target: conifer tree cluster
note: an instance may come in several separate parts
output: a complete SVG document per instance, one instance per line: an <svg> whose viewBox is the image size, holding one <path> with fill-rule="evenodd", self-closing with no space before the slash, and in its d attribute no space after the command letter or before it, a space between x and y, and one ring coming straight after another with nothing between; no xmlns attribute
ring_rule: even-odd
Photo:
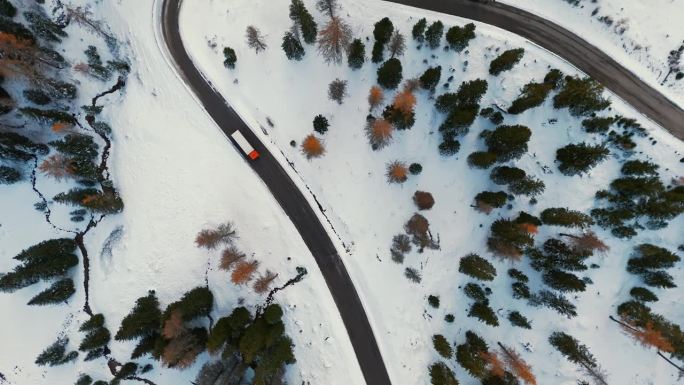
<svg viewBox="0 0 684 385"><path fill-rule="evenodd" d="M507 185L511 193L517 195L525 195L534 197L542 193L545 189L545 185L543 181L530 176L523 170L516 167L500 166L493 169L490 174L490 179L495 183L501 185Z"/></svg>
<svg viewBox="0 0 684 385"><path fill-rule="evenodd" d="M585 143L579 143L577 144L569 144L557 150L556 155L556 161L559 162L559 170L565 175L577 175L588 171L602 161L606 159L609 154L609 150L601 145L588 145Z"/></svg>
<svg viewBox="0 0 684 385"><path fill-rule="evenodd" d="M471 40L475 38L475 32L476 26L472 23L468 23L462 27L456 26L451 27L447 32L445 37L448 44L451 49L457 52L463 51L468 45Z"/></svg>
<svg viewBox="0 0 684 385"><path fill-rule="evenodd" d="M580 78L576 76L566 76L563 82L562 88L554 98L554 107L559 109L562 108L569 108L571 114L575 116L586 116L605 109L610 106L610 101L606 99L602 96L604 87L589 77L584 78Z"/></svg>
<svg viewBox="0 0 684 385"><path fill-rule="evenodd" d="M488 148L487 152L494 155L496 162L503 162L520 158L528 149L527 144L531 136L531 131L528 127L520 125L502 125L493 130L485 130L479 135L485 139L485 143Z"/></svg>
<svg viewBox="0 0 684 385"><path fill-rule="evenodd" d="M85 335L79 346L79 350L86 353L85 361L89 361L103 356L109 353L108 344L111 338L110 332L105 328L105 317L101 314L95 314L87 321L83 323L79 329L81 332L85 333Z"/></svg>
<svg viewBox="0 0 684 385"><path fill-rule="evenodd" d="M39 354L35 361L36 364L40 366L59 366L75 360L78 356L78 351L67 351L67 346L69 343L69 339L65 337L60 337L52 344L46 348L43 352Z"/></svg>
<svg viewBox="0 0 684 385"><path fill-rule="evenodd" d="M544 102L552 90L556 89L561 85L559 80L562 76L562 73L556 69L552 69L545 77L543 82L539 83L531 82L522 87L520 96L512 102L511 106L508 109L508 113L515 114L519 114L529 109L539 106L544 103Z"/></svg>
<svg viewBox="0 0 684 385"><path fill-rule="evenodd" d="M591 214L598 225L604 228L611 229L612 234L620 238L632 238L641 227L640 218L646 218L645 227L651 229L660 229L667 226L668 222L684 212L684 186L676 186L666 187L660 179L656 167L646 164L626 162L622 170L622 176L612 181L608 190L601 190L596 193L596 197L603 207L592 209Z"/></svg>
<svg viewBox="0 0 684 385"><path fill-rule="evenodd" d="M74 254L76 250L76 244L72 239L61 238L41 242L24 250L13 258L22 263L12 271L0 276L0 291L11 292L27 287L42 281L47 281L59 278L53 285L30 300L28 304L39 305L62 302L69 298L73 293L73 282L69 285L70 279L66 276L70 269L78 264L78 257Z"/></svg>
<svg viewBox="0 0 684 385"><path fill-rule="evenodd" d="M488 85L486 81L481 79L474 80L463 82L456 93L446 93L441 95L436 99L435 108L440 112L446 114L446 118L439 128L442 135L442 142L440 145L440 154L447 156L455 154L460 149L460 144L456 137L467 133L470 127L478 115L480 108L480 101L488 89Z"/></svg>
<svg viewBox="0 0 684 385"><path fill-rule="evenodd" d="M497 219L491 226L490 231L490 235L487 241L487 245L490 251L496 255L505 258L509 258L517 261L522 256L525 249L533 244L533 239L531 235L525 227L509 219Z"/></svg>
<svg viewBox="0 0 684 385"><path fill-rule="evenodd" d="M657 288L673 288L677 287L674 279L666 270L671 268L682 259L677 255L664 248L649 244L641 244L635 247L634 254L628 261L627 267L627 271L640 276L646 285Z"/></svg>

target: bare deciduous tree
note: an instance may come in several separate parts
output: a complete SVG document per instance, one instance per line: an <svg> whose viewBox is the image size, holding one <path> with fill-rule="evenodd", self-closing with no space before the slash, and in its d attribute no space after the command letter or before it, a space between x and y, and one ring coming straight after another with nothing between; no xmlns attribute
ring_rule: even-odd
<svg viewBox="0 0 684 385"><path fill-rule="evenodd" d="M267 269L266 272L258 278L255 282L253 287L256 293L262 294L268 292L272 283L277 277L278 275Z"/></svg>
<svg viewBox="0 0 684 385"><path fill-rule="evenodd" d="M393 136L394 128L390 122L382 118L379 118L367 123L366 128L366 135L371 145L375 149L379 149L384 147L388 145L391 141Z"/></svg>
<svg viewBox="0 0 684 385"><path fill-rule="evenodd" d="M318 51L324 58L327 63L333 63L337 64L341 63L352 39L352 32L350 26L338 17L333 17L319 33L318 42Z"/></svg>
<svg viewBox="0 0 684 385"><path fill-rule="evenodd" d="M74 171L72 164L72 161L68 158L61 154L54 154L49 157L42 162L39 167L39 170L45 174L54 178L59 181L60 181L66 178L73 177Z"/></svg>
<svg viewBox="0 0 684 385"><path fill-rule="evenodd" d="M390 40L388 44L388 49L392 58L396 56L401 56L404 54L406 46L405 39L404 35L399 32L400 31L395 31L392 35Z"/></svg>
<svg viewBox="0 0 684 385"><path fill-rule="evenodd" d="M335 12L339 7L337 0L318 0L316 6L317 8L320 12L328 14L331 19L335 17Z"/></svg>
<svg viewBox="0 0 684 385"><path fill-rule="evenodd" d="M198 234L195 241L198 247L203 247L211 250L222 244L225 245L231 244L237 237L237 233L234 224L231 222L226 222L212 229L203 229Z"/></svg>
<svg viewBox="0 0 684 385"><path fill-rule="evenodd" d="M345 96L347 96L347 80L334 79L329 85L328 94L329 99L335 101L339 104L342 104Z"/></svg>
<svg viewBox="0 0 684 385"><path fill-rule="evenodd" d="M368 100L370 108L372 110L382 103L384 99L384 93L381 87L377 86L372 86L369 92Z"/></svg>
<svg viewBox="0 0 684 385"><path fill-rule="evenodd" d="M259 262L255 260L251 261L246 261L242 260L237 263L231 275L231 280L234 284L239 285L247 284L251 280L259 265Z"/></svg>
<svg viewBox="0 0 684 385"><path fill-rule="evenodd" d="M536 385L536 379L531 370L531 366L525 362L517 351L512 348L499 343L498 343L502 351L503 359L511 373L524 382L529 385Z"/></svg>
<svg viewBox="0 0 684 385"><path fill-rule="evenodd" d="M109 41L116 39L106 30L105 24L98 20L94 20L90 6L80 6L74 7L70 5L65 5L65 15L67 23L72 22L72 21L81 26L92 31L93 32L102 36Z"/></svg>
<svg viewBox="0 0 684 385"><path fill-rule="evenodd" d="M389 183L401 183L405 182L408 178L408 168L404 162L398 161L393 161L387 165L386 175Z"/></svg>
<svg viewBox="0 0 684 385"><path fill-rule="evenodd" d="M235 246L230 246L222 252L220 267L222 270L229 271L232 269L233 265L246 257L246 255Z"/></svg>
<svg viewBox="0 0 684 385"><path fill-rule="evenodd" d="M251 25L246 28L246 34L247 42L249 47L255 49L256 53L258 53L266 49L268 45L264 41L264 37L262 36L260 30Z"/></svg>

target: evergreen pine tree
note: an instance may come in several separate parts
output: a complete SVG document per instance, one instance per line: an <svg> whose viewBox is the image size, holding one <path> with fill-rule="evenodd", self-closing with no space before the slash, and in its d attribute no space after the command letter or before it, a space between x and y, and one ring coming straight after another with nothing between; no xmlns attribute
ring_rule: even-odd
<svg viewBox="0 0 684 385"><path fill-rule="evenodd" d="M609 154L609 150L605 147L601 145L592 146L585 143L579 143L577 144L569 144L557 150L556 155L556 161L559 162L559 170L565 175L576 175L586 172L605 159Z"/></svg>
<svg viewBox="0 0 684 385"><path fill-rule="evenodd" d="M576 227L585 228L595 223L590 216L575 210L571 210L567 208L549 208L542 211L540 215L540 218L545 225L554 225L568 227Z"/></svg>
<svg viewBox="0 0 684 385"><path fill-rule="evenodd" d="M421 42L424 40L424 36L425 30L427 26L427 22L425 18L421 18L412 28L412 35L413 39L419 42Z"/></svg>
<svg viewBox="0 0 684 385"><path fill-rule="evenodd" d="M425 39L428 45L431 49L435 49L439 47L443 33L444 27L442 21L436 21L431 24L425 31Z"/></svg>
<svg viewBox="0 0 684 385"><path fill-rule="evenodd" d="M645 302L654 302L658 301L658 297L651 291L646 288L642 287L633 287L629 293L632 297L638 301Z"/></svg>
<svg viewBox="0 0 684 385"><path fill-rule="evenodd" d="M461 258L459 262L459 272L480 280L487 281L492 281L496 275L496 269L492 264L483 258L476 254L471 253Z"/></svg>
<svg viewBox="0 0 684 385"><path fill-rule="evenodd" d="M472 331L466 331L465 335L466 339L465 343L457 346L456 353L456 360L471 376L478 378L483 378L489 374L487 361L483 358L484 354L488 352L488 347L485 341L474 332Z"/></svg>
<svg viewBox="0 0 684 385"><path fill-rule="evenodd" d="M437 362L430 365L429 370L431 385L458 385L458 382L455 377L453 372L445 363L441 362Z"/></svg>
<svg viewBox="0 0 684 385"><path fill-rule="evenodd" d="M453 356L453 351L451 346L444 336L440 334L435 334L432 339L434 348L443 358L449 359Z"/></svg>
<svg viewBox="0 0 684 385"><path fill-rule="evenodd" d="M577 116L581 116L590 115L591 113L603 110L610 106L610 101L602 97L604 87L589 77L583 78L566 76L563 87L559 93L554 98L554 107L558 109L568 107L572 115Z"/></svg>
<svg viewBox="0 0 684 385"><path fill-rule="evenodd" d="M528 319L519 312L517 311L513 311L509 313L508 318L512 325L520 327L526 329L531 329L531 325Z"/></svg>
<svg viewBox="0 0 684 385"><path fill-rule="evenodd" d="M505 51L490 63L489 73L492 75L497 76L502 72L512 69L522 58L524 55L524 49L520 48Z"/></svg>
<svg viewBox="0 0 684 385"><path fill-rule="evenodd" d="M78 355L78 351L72 351L67 353L66 347L69 341L67 337L59 337L57 341L45 349L36 359L35 363L40 366L50 365L51 366L58 366L67 363L76 359Z"/></svg>
<svg viewBox="0 0 684 385"><path fill-rule="evenodd" d="M231 69L235 68L235 64L237 60L237 57L235 51L230 47L225 47L223 51L224 57L224 66L227 68Z"/></svg>
<svg viewBox="0 0 684 385"><path fill-rule="evenodd" d="M421 87L427 90L434 90L438 84L441 76L441 65L436 67L430 67L421 75L419 79Z"/></svg>
<svg viewBox="0 0 684 385"><path fill-rule="evenodd" d="M304 41L308 44L312 44L316 42L317 32L317 25L311 15L306 8L302 0L291 0L289 11L290 18L300 30Z"/></svg>
<svg viewBox="0 0 684 385"><path fill-rule="evenodd" d="M290 32L286 32L283 38L282 48L285 53L286 57L290 60L295 60L299 61L304 57L305 53L304 49L298 39Z"/></svg>
<svg viewBox="0 0 684 385"><path fill-rule="evenodd" d="M468 316L477 318L481 321L488 325L497 327L499 325L498 318L487 302L482 301L473 303L468 313Z"/></svg>
<svg viewBox="0 0 684 385"><path fill-rule="evenodd" d="M464 27L460 27L456 26L449 28L446 34L446 40L449 45L449 47L457 52L459 52L466 48L471 40L475 38L475 25L472 23L467 23Z"/></svg>
<svg viewBox="0 0 684 385"><path fill-rule="evenodd" d="M391 58L384 62L381 67L377 71L377 80L378 84L384 88L391 89L397 88L400 83L402 79L402 66L400 61L395 58Z"/></svg>
<svg viewBox="0 0 684 385"><path fill-rule="evenodd" d="M393 32L394 32L394 28L393 24L389 18L386 17L375 23L373 33L375 41L382 43L383 45L389 42Z"/></svg>
<svg viewBox="0 0 684 385"><path fill-rule="evenodd" d="M488 147L488 151L496 155L497 161L502 162L518 158L524 154L528 148L527 143L531 136L531 132L528 127L520 125L502 125L497 127L494 131L484 131L481 135L485 137L485 142Z"/></svg>
<svg viewBox="0 0 684 385"><path fill-rule="evenodd" d="M43 305L60 303L64 302L75 293L74 283L69 277L55 282L49 287L32 298L28 303L28 305Z"/></svg>
<svg viewBox="0 0 684 385"><path fill-rule="evenodd" d="M355 69L360 69L363 65L365 61L365 46L363 42L359 39L354 39L351 44L349 49L348 56L348 64L350 68Z"/></svg>
<svg viewBox="0 0 684 385"><path fill-rule="evenodd" d="M10 18L12 18L16 15L17 11L17 10L9 0L0 0L0 15Z"/></svg>
<svg viewBox="0 0 684 385"><path fill-rule="evenodd" d="M593 368L597 367L596 358L589 352L588 347L582 344L576 339L570 335L563 332L553 332L549 338L549 343L571 362L581 365Z"/></svg>
<svg viewBox="0 0 684 385"><path fill-rule="evenodd" d="M498 219L491 225L490 236L487 241L488 248L494 253L502 257L506 257L514 259L518 259L522 256L523 252L526 247L532 246L533 240L530 234L522 227L510 220L506 219Z"/></svg>
<svg viewBox="0 0 684 385"><path fill-rule="evenodd" d="M114 339L121 341L130 340L151 335L158 331L161 323L161 311L154 291L149 291L147 296L138 298L134 307L128 315L124 317Z"/></svg>
<svg viewBox="0 0 684 385"><path fill-rule="evenodd" d="M562 292L582 292L586 290L586 283L575 275L571 273L569 273L556 269L551 269L544 273L543 278L544 283L550 287Z"/></svg>
<svg viewBox="0 0 684 385"><path fill-rule="evenodd" d="M104 327L105 320L103 314L95 314L87 321L80 326L79 331L86 333L79 346L79 350L86 353L85 361L92 360L106 355L109 351L107 345L111 338L110 332Z"/></svg>
<svg viewBox="0 0 684 385"><path fill-rule="evenodd" d="M322 115L319 114L314 118L313 123L314 130L320 134L324 134L328 131L329 125L328 119Z"/></svg>

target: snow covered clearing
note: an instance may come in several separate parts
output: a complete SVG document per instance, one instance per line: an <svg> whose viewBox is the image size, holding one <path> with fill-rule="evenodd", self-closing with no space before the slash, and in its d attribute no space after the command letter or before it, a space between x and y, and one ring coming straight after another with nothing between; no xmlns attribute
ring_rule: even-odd
<svg viewBox="0 0 684 385"><path fill-rule="evenodd" d="M593 229L611 248L605 257L594 256L589 262L601 266L585 273L593 282L586 292L571 296L579 316L569 320L548 309L530 307L524 301L512 299L506 270L516 266L531 277L530 285L535 291L542 286L539 276L526 262L513 263L497 260L487 251L485 242L491 222L500 217L515 217L520 209L535 214L548 207L566 207L586 212L595 206L594 195L618 176L624 152L612 148L610 158L584 176L564 177L554 163L556 149L572 142L601 143L602 138L583 132L580 121L565 110L554 110L551 100L520 115L506 115L505 124L524 124L533 130L528 152L515 164L545 182L546 190L535 206L520 198L487 216L473 209L473 197L482 190L500 190L488 178L489 172L470 168L465 161L468 154L485 149L478 133L495 126L480 117L460 141L461 149L455 157L440 157L437 148L441 140L437 128L444 118L434 110L434 101L426 91L417 91L416 123L411 130L396 131L391 145L372 152L364 132L368 107L368 89L375 84L378 65L367 61L361 70L353 71L346 65L326 65L313 46L305 44L306 56L300 61L288 61L281 48L283 34L291 28L287 1L251 0L213 1L181 11L181 32L195 62L232 105L272 149L293 163L302 181L317 196L349 252L343 257L367 309L393 383L410 385L429 383L427 367L439 357L430 343L433 334L443 333L450 342L460 344L466 330L475 330L493 346L498 341L517 348L532 365L539 384L575 384L581 374L546 341L553 330L565 330L587 345L608 373L610 383L639 384L676 384L677 372L652 351L633 343L609 317L617 305L629 299L629 290L639 279L624 270L634 244L649 242L675 251L683 241L684 217L677 217L667 228L657 231L645 230L629 241L617 239L598 227ZM353 34L366 44L366 58L370 58L373 24L386 15L407 38L407 52L401 57L404 79L419 77L428 66L442 65L442 76L437 93L454 92L462 81L483 78L490 84L481 106L497 105L505 109L529 80L541 81L550 68L558 68L566 74L578 74L570 65L518 37L478 23L476 35L465 52L419 49L411 39L411 28L421 17L444 22L446 29L469 21L377 1L344 0L339 15L352 26ZM634 138L639 145L632 159L647 159L659 164L664 181L683 175L684 145L612 96L613 105L604 115L618 114L637 119L647 130L648 138ZM495 263L499 275L489 286L492 290L491 305L499 314L500 327L489 327L466 315L470 302L460 290L470 279L458 272L458 259L473 251ZM439 240L441 249L408 254L403 265L392 261L389 251L392 238L416 210L411 198L416 190L430 191L435 198L435 206L424 214L429 220L432 233ZM330 121L329 131L322 136L326 151L322 157L308 160L298 146L312 131L312 120L320 113ZM682 289L658 290L659 301L652 309L673 321L684 319ZM490 62L504 49L523 47L526 55L515 68L494 78L486 72ZM423 172L400 185L386 183L386 165L393 160L422 163ZM245 29L252 24L265 36L266 50L257 54L246 44ZM328 84L337 78L348 81L346 97L341 105L327 99ZM532 321L533 330L514 329L505 318L509 310L519 310ZM479 383L450 359L448 363L462 385ZM227 46L236 50L237 60L234 70L224 68L222 49ZM564 229L545 225L535 237L539 243ZM403 277L406 266L418 269L423 278L419 285ZM304 1L321 28L327 17L316 11L313 1ZM427 295L437 295L442 299L439 309L428 308ZM669 272L681 283L684 271L680 264ZM455 314L455 323L444 322L446 313ZM386 91L385 102L389 104L395 92Z"/></svg>
<svg viewBox="0 0 684 385"><path fill-rule="evenodd" d="M108 330L114 333L137 299L154 289L163 306L178 299L183 293L207 282L215 297L214 318L225 316L240 302L252 310L264 301L265 296L256 294L248 287L239 287L230 283L229 274L218 269L220 251L208 252L195 247L195 235L204 227L233 220L238 230L237 246L261 262L260 270L269 269L279 274L274 284L279 286L296 275L296 267L301 266L309 270L304 280L276 294L275 298L284 308L287 333L293 338L298 363L289 367L287 378L289 383L335 384L363 382L356 358L332 298L313 258L289 220L245 161L196 102L168 64L155 37L155 2L99 2L92 8L96 18L105 19L122 43L121 50L132 62L132 72L124 92L105 97L100 103L106 105L102 116L113 128L114 145L110 162L112 176L126 205L123 213L108 217L85 238L91 261L90 305L95 313L104 313ZM42 284L10 294L0 294L0 342L0 371L9 385L73 384L80 373L88 373L96 380L112 379L104 359L88 362L79 361L52 368L37 367L34 363L37 355L62 333L70 337L70 349L75 349L80 339L79 324L87 318L81 310L83 304L82 269L79 265L73 277L78 289L67 306L26 306L27 300L48 285ZM42 240L66 235L46 224L43 214L33 208L38 199L27 181L11 185L0 185L0 271L8 271L17 263L11 258L25 248ZM83 50L90 44L96 44L104 54L106 46L93 35L73 25L66 28L70 36L64 43L64 54L71 63L82 61ZM156 368L142 376L160 384L186 384L193 380L199 368L210 357L204 352L193 367L184 371ZM92 96L112 86L81 76L80 104L87 104ZM49 198L68 187L67 182L57 182L38 173L37 187ZM53 223L69 229L80 225L69 222L69 206L50 204ZM126 363L134 344L111 341L112 357Z"/></svg>
<svg viewBox="0 0 684 385"><path fill-rule="evenodd" d="M676 73L669 74L668 59L670 52L684 46L684 28L681 28L681 22L684 18L684 0L662 0L640 1L606 0L498 0L512 6L524 9L554 22L572 31L610 55L624 66L684 108L684 78L676 79ZM684 72L681 60L679 68Z"/></svg>

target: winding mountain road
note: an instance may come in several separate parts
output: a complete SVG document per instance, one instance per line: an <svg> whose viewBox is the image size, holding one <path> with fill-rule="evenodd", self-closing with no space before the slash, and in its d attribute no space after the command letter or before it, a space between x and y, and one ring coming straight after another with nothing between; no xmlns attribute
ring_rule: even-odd
<svg viewBox="0 0 684 385"><path fill-rule="evenodd" d="M333 243L312 207L302 193L279 163L222 96L207 82L193 63L183 45L179 27L179 16L182 0L163 0L161 18L163 39L179 73L186 83L193 91L205 109L223 132L228 136L238 129L261 155L256 161L249 161L250 165L267 186L274 197L289 217L314 257L331 292L349 336L363 375L368 385L391 385L387 370L363 306L350 277Z"/></svg>
<svg viewBox="0 0 684 385"><path fill-rule="evenodd" d="M554 23L523 10L498 2L478 2L467 0L384 0L390 2L462 17L495 26L521 36L564 59L586 74L598 81L611 91L654 122L666 129L677 138L684 141L684 110L609 56L577 35Z"/></svg>
<svg viewBox="0 0 684 385"><path fill-rule="evenodd" d="M218 91L214 89L195 66L186 51L180 35L179 18L182 0L162 0L162 37L180 75L195 94L204 108L227 137L238 129L262 156L249 164L269 189L276 200L290 218L314 257L332 294L348 333L367 385L391 385L388 373L371 327L358 294L346 269L331 239L307 200L283 168ZM387 1L462 17L493 25L521 36L558 55L601 83L632 106L679 138L684 140L684 111L668 99L600 50L566 29L530 13L499 3L481 3L465 0L385 0Z"/></svg>

